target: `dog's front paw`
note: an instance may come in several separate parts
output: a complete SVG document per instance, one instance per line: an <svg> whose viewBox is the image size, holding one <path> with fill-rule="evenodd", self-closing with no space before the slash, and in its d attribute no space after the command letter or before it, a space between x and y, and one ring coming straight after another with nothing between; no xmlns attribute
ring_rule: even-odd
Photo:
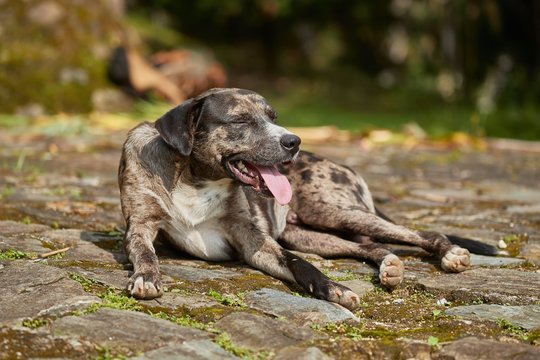
<svg viewBox="0 0 540 360"><path fill-rule="evenodd" d="M393 288L400 284L403 280L404 276L404 266L401 260L394 254L390 254L385 256L380 266L379 271L379 278L382 285L388 288Z"/></svg>
<svg viewBox="0 0 540 360"><path fill-rule="evenodd" d="M329 282L323 285L323 289L321 289L324 294L322 297L328 301L336 303L350 310L354 310L358 307L360 303L360 299L358 295L348 288L338 283L334 282Z"/></svg>
<svg viewBox="0 0 540 360"><path fill-rule="evenodd" d="M151 299L159 297L163 294L163 289L161 281L161 277L158 271L147 271L145 272L137 272L131 276L128 282L127 287L127 291L134 297L140 299Z"/></svg>
<svg viewBox="0 0 540 360"><path fill-rule="evenodd" d="M441 260L441 265L442 269L448 272L456 272L456 273L464 271L470 264L470 254L468 250L457 246L452 246L446 253Z"/></svg>

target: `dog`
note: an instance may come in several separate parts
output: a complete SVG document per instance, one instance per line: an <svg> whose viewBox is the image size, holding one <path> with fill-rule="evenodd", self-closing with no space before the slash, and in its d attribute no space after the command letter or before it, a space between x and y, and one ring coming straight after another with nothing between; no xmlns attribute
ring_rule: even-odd
<svg viewBox="0 0 540 360"><path fill-rule="evenodd" d="M276 124L276 112L261 95L249 90L218 88L207 91L177 106L152 123L144 122L130 131L124 144L119 169L119 179L122 211L127 225L124 241L125 249L134 271L127 284L127 291L136 298L149 299L162 296L163 288L153 242L160 233L180 250L203 260L218 261L241 259L251 266L284 281L297 284L315 297L339 304L351 310L358 307L360 299L352 290L330 279L314 266L289 250L317 254L325 258L348 257L368 260L378 265L380 284L391 289L401 284L404 274L404 264L384 243L399 243L419 246L438 257L443 271L460 273L470 265L470 254L468 250L451 242L447 236L435 232L415 231L394 223L377 209L365 181L351 169L299 149L302 139Z"/></svg>

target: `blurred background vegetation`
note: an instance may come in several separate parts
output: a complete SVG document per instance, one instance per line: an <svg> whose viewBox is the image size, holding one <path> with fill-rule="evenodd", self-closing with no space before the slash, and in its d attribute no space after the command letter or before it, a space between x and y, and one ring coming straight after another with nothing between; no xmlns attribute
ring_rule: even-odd
<svg viewBox="0 0 540 360"><path fill-rule="evenodd" d="M454 132L464 132L478 136L540 139L540 0L383 0L379 1L321 0L101 0L97 1L31 0L26 1L2 0L0 6L0 112L15 115L4 115L0 123L19 122L32 117L59 112L77 113L96 110L96 98L115 98L102 90L114 86L107 82L105 70L111 49L118 45L128 45L146 56L163 50L188 49L218 60L226 70L229 86L249 88L267 97L279 112L281 123L290 126L336 125L340 128L359 132L382 128L400 131L410 123L434 137L443 137ZM126 109L137 118L156 115L168 106L153 95L150 102L139 102Z"/></svg>

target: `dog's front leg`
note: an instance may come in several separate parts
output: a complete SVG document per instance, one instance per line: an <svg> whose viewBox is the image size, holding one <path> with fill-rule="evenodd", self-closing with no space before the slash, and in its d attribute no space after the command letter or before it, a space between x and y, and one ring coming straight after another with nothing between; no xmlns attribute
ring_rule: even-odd
<svg viewBox="0 0 540 360"><path fill-rule="evenodd" d="M359 304L359 296L350 289L331 280L314 266L305 260L284 249L271 237L255 228L255 225L250 223L244 224L236 222L233 231L234 236L233 245L248 264L267 273L272 276L286 281L298 283L303 289L318 298L339 304L351 310L356 309Z"/></svg>
<svg viewBox="0 0 540 360"><path fill-rule="evenodd" d="M158 260L153 246L153 242L156 237L158 230L158 223L149 221L151 222L139 223L129 222L124 241L125 249L129 259L132 263L134 268L134 273L130 278L127 285L127 291L133 296L140 299L151 299L161 296L163 291L162 286Z"/></svg>

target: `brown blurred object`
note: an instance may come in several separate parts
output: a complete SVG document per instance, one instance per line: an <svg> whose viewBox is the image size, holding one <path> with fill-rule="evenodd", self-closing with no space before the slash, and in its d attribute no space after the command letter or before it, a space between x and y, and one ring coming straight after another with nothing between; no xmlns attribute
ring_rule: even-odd
<svg viewBox="0 0 540 360"><path fill-rule="evenodd" d="M225 87L227 83L227 76L224 67L218 62L213 59L210 55L191 50L181 49L182 50L164 51L159 52L152 56L151 61L158 70L162 74L174 83L187 98L193 97L211 88L218 87Z"/></svg>
<svg viewBox="0 0 540 360"><path fill-rule="evenodd" d="M227 77L223 66L208 56L192 50L176 50L159 52L151 57L151 62L147 60L135 50L119 47L113 51L108 68L108 75L110 80L134 97L145 98L149 92L154 92L173 104L177 104L206 90L215 87L226 87Z"/></svg>
<svg viewBox="0 0 540 360"><path fill-rule="evenodd" d="M187 99L186 97L175 84L153 67L137 52L133 50L126 51L130 70L129 75L130 82L138 92L146 92L152 90L173 104L177 104Z"/></svg>

